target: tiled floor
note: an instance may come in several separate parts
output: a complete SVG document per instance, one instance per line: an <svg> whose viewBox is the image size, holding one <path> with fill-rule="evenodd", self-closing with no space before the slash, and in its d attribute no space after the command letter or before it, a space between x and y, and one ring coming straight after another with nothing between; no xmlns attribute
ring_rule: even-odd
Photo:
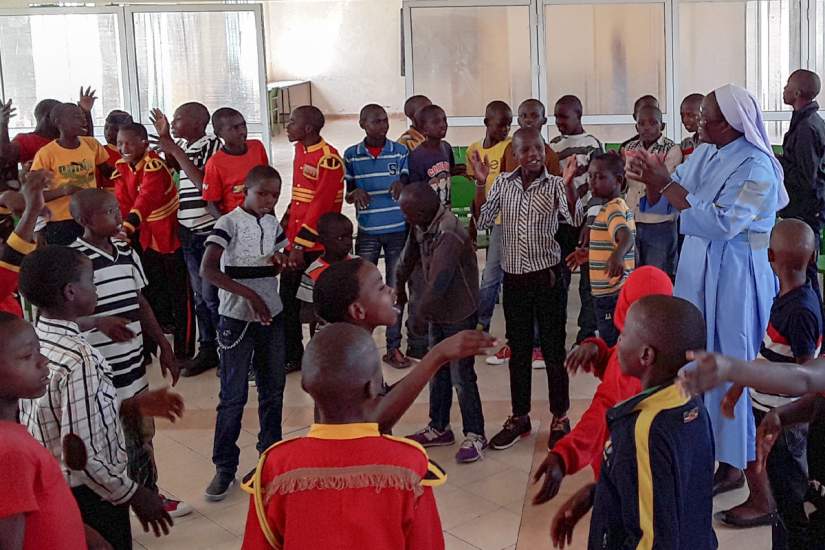
<svg viewBox="0 0 825 550"><path fill-rule="evenodd" d="M454 462L455 447L435 448L430 455L448 470L448 482L436 492L448 550L500 549L539 550L550 548L549 525L555 510L564 499L592 478L592 472L586 470L565 480L558 497L539 508L529 502L536 489L530 482L530 472L543 458L547 424L547 379L544 371L536 370L533 374L533 410L534 432L508 451L489 451L484 460L470 465L459 465ZM170 536L159 539L141 532L136 521L135 538L138 548L188 550L226 550L240 548L248 504L247 497L239 490L234 491L221 503L208 503L203 497L203 491L214 472L211 462L212 433L217 402L218 380L211 372L192 379L183 379L176 388L186 399L185 417L174 424L161 420L154 440L162 490L192 504L196 512L177 521ZM481 358L476 363L488 434L493 435L509 413L509 391L507 368L486 365ZM285 437L304 435L312 419L311 401L300 388L299 374L290 374L287 379L283 424ZM770 533L766 528L738 531L717 527L720 548L758 550L770 548ZM257 457L255 446L258 423L256 407L257 397L252 390L239 443L241 450L240 474L254 467ZM578 375L571 380L572 418L576 420L587 407L597 382L588 375ZM273 141L273 160L286 182L279 210L284 211L289 193L291 150L282 137ZM406 434L423 427L427 420L427 396L425 391L396 427L395 433ZM356 121L343 120L330 123L325 134L340 150L359 139ZM585 518L574 535L573 549L585 548L589 518ZM717 507L728 507L742 501L743 491L717 498ZM494 320L494 335L503 336L504 324L499 307ZM574 320L578 309L577 293L571 292L570 319ZM405 128L402 120L393 118L391 135L398 135ZM385 377L392 382L404 374L385 367ZM456 405L453 409L453 426L461 426ZM375 338L380 348L384 346L383 331L378 331ZM152 370L153 384L163 384L156 369ZM568 333L573 334L574 327L569 323Z"/></svg>

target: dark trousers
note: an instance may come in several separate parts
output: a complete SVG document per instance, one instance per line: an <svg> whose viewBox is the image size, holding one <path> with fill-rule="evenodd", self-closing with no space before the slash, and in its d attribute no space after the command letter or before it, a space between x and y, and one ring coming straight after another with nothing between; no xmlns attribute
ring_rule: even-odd
<svg viewBox="0 0 825 550"><path fill-rule="evenodd" d="M181 226L179 230L179 235L183 257L187 269L194 302L194 309L197 325L199 348L215 348L215 344L219 315L218 311L219 307L218 289L200 276L200 269L209 232L195 233L188 229Z"/></svg>
<svg viewBox="0 0 825 550"><path fill-rule="evenodd" d="M132 550L131 526L128 505L114 505L104 500L93 491L85 486L71 488L78 505L84 524L88 525L94 529L116 550Z"/></svg>
<svg viewBox="0 0 825 550"><path fill-rule="evenodd" d="M676 221L657 223L636 223L636 234L637 266L651 265L658 268L665 272L671 279L675 279L675 275L678 258L678 238Z"/></svg>
<svg viewBox="0 0 825 550"><path fill-rule="evenodd" d="M48 222L42 232L47 244L53 245L68 246L84 233L83 227L73 220L64 220L62 221Z"/></svg>
<svg viewBox="0 0 825 550"><path fill-rule="evenodd" d="M144 269L148 282L144 294L161 326L172 328L175 355L180 358L190 358L194 355L195 339L195 325L192 312L191 290L189 286L187 269L180 249L170 254L162 254L151 249L144 251L142 257ZM148 342L146 347L150 350L155 347Z"/></svg>
<svg viewBox="0 0 825 550"><path fill-rule="evenodd" d="M355 248L356 254L365 260L377 265L382 249L384 253L385 276L387 285L395 289L396 282L396 268L406 242L407 232L403 231L376 235L367 234L359 231L356 241ZM401 329L403 317L403 309L402 309L395 324L386 330L387 352L401 348Z"/></svg>
<svg viewBox="0 0 825 550"><path fill-rule="evenodd" d="M581 306L577 320L578 331L576 337L576 342L579 343L589 337L595 336L597 328L596 319L596 313L590 286L589 272L586 265L580 267L580 276L578 288ZM560 223L556 235L556 239L560 246L563 259L576 250L580 238L581 228ZM569 288L572 280L572 273L563 260L560 265L562 270L565 291L564 302L564 317L566 321Z"/></svg>
<svg viewBox="0 0 825 550"><path fill-rule="evenodd" d="M598 327L597 320L597 313L591 287L588 264L583 264L579 270L580 276L578 289L581 303L581 307L578 315L577 324L579 328L576 338L576 343L580 343L587 338L595 336Z"/></svg>
<svg viewBox="0 0 825 550"><path fill-rule="evenodd" d="M285 344L285 363L300 363L303 356L303 335L300 312L302 303L296 296L303 274L304 270L287 270L280 275L280 295L283 306L283 317ZM305 263L307 267L320 256L322 252L304 252Z"/></svg>
<svg viewBox="0 0 825 550"><path fill-rule="evenodd" d="M538 322L541 349L545 359L548 382L550 410L554 416L564 416L569 408L569 381L567 372L563 366L565 357L565 319L563 307L565 296L561 268L557 265L552 268L520 275L505 273L503 284L503 304L508 339L512 354L509 363L512 412L515 417L528 414L531 408L532 356L534 322Z"/></svg>
<svg viewBox="0 0 825 550"><path fill-rule="evenodd" d="M455 389L461 413L464 435L471 433L484 437L484 421L480 396L477 384L477 377L474 368L475 357L471 356L442 366L430 381L429 390L430 426L441 432L449 425L453 388ZM478 321L477 313L473 314L464 320L456 323L431 323L429 329L430 345L434 346L440 342L462 331L475 329Z"/></svg>
<svg viewBox="0 0 825 550"><path fill-rule="evenodd" d="M243 411L248 399L248 374L250 365L254 368L258 397L258 410L260 426L257 449L260 453L282 438L281 425L285 381L283 316L279 315L273 318L270 325L263 325L257 322L248 322L221 316L219 321L218 340L220 359L220 388L213 448L213 461L217 471L233 474L237 471L240 451L236 443L241 429Z"/></svg>
<svg viewBox="0 0 825 550"><path fill-rule="evenodd" d="M602 296L593 296L593 300L596 312L596 319L599 335L607 344L610 347L615 346L618 340L619 332L613 321L613 315L618 300L619 292L613 294Z"/></svg>
<svg viewBox="0 0 825 550"><path fill-rule="evenodd" d="M808 475L806 454L807 440L807 425L799 425L783 429L769 455L766 464L766 470L777 507L779 518L772 527L773 550L809 549L808 519L804 509L804 503L808 485ZM754 407L753 412L757 426L761 423L766 414Z"/></svg>
<svg viewBox="0 0 825 550"><path fill-rule="evenodd" d="M429 349L429 334L425 331L417 332L415 326L427 326L427 322L417 323L415 321L420 314L418 308L420 297L424 293L425 282L420 262L415 267L408 282L409 293L408 291L409 300L407 306L407 321L406 325L407 333L407 348L406 355L416 359L422 359Z"/></svg>

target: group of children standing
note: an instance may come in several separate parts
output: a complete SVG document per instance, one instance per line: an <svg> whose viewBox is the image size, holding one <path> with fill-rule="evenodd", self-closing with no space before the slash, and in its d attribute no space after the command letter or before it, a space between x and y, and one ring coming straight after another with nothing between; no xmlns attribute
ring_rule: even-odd
<svg viewBox="0 0 825 550"><path fill-rule="evenodd" d="M467 166L455 163L444 110L423 96L412 96L404 107L413 124L396 142L388 139L388 113L375 103L363 107L358 121L366 137L341 155L321 137L324 115L311 105L293 110L286 129L295 145L292 197L284 220L274 216L282 185L261 141L248 139L244 115L229 107L210 112L198 102L179 106L171 121L154 109L157 149L150 148L147 130L121 110L107 116L105 147L90 136L94 91L84 90L78 103L40 102L36 132L7 139L11 102L0 108L0 157L11 163L34 161L18 192L3 193L3 204L21 216L0 257L2 427L8 435L0 452L28 476L56 476L53 457L59 460L74 499L52 483L50 492L19 490L0 516L12 518L11 540L36 541L49 506L64 506L65 536L50 547L75 548L78 540L130 549L129 509L159 536L191 508L159 493L152 444L155 417L174 419L183 415L183 398L168 389L148 390L146 348L156 349L162 370L176 385L187 346L187 313L175 291L188 285L193 292L200 352L182 374L195 375L219 363L220 391L213 447L214 476L204 492L207 500L223 500L236 482L241 421L252 376L259 394L259 466L244 478L251 501L244 548L340 544L378 548L444 548L431 488L443 482L444 472L427 460L424 448L456 443L449 416L455 388L465 435L455 456L458 463L476 462L488 448L505 450L530 433L532 365L537 357L546 363L551 421L547 458L535 475L545 480L535 502L554 497L563 477L593 463L598 480L571 497L553 521L553 538L562 546L578 520L593 506L591 541L610 549L647 541L650 546L716 548L710 515L713 484L713 442L705 407L672 385L688 351L705 348L705 324L695 306L671 296L678 254L678 213L664 198L625 176L625 164L643 149L661 157L671 172L696 146L701 96L686 97L680 115L691 135L679 146L663 136L662 114L654 97L642 97L633 108L638 134L613 154L582 127L582 103L566 95L553 106L559 137L544 141L545 106L533 98L519 104L517 131L509 137L514 112L501 100L487 105L485 138L469 146ZM799 224L784 222L775 229L770 252L783 289L772 313L773 341L815 335L814 341L794 342L780 360L817 355L821 344L822 313L811 313L811 326L788 328L787 318L815 308L803 275L814 249ZM487 334L501 286L508 344L496 354L509 362L512 415L488 441L473 356L496 344ZM316 421L306 438L280 444L285 373L303 365L303 387L316 402ZM473 225L491 236L485 265L480 275L473 234L451 211L451 177L464 174L474 182ZM571 433L568 369L594 370L602 380L592 406ZM428 426L404 439L386 435L427 383L430 391ZM568 355L565 345L568 291L575 269L581 269L578 347ZM393 387L384 382L371 332L386 326L386 364L410 372ZM777 496L782 530L802 530L798 495ZM772 483L800 482L790 443L775 450L793 456L768 468ZM12 295L19 281L20 294L39 311L34 329L18 317L23 312ZM358 227L352 256L354 226L340 211L344 199L356 205ZM304 354L301 329L304 322L320 324ZM349 528L341 532L338 509L346 503ZM401 352L401 328L405 305L408 348ZM180 332L170 346L165 322ZM43 446L32 445L17 421ZM376 267L383 253L386 278ZM385 522L370 521L379 509Z"/></svg>

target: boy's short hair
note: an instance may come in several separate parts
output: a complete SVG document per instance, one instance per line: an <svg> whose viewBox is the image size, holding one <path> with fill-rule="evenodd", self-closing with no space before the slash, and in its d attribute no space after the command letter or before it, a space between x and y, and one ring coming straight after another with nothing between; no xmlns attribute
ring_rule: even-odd
<svg viewBox="0 0 825 550"><path fill-rule="evenodd" d="M78 223L82 225L82 219L97 207L105 203L105 201L112 200L117 205L117 199L111 192L104 189L94 188L84 189L72 195L70 203L70 212L74 220Z"/></svg>
<svg viewBox="0 0 825 550"><path fill-rule="evenodd" d="M216 110L212 115L211 120L213 128L217 133L222 128L228 118L236 116L244 116L237 110L230 107L223 107Z"/></svg>
<svg viewBox="0 0 825 550"><path fill-rule="evenodd" d="M510 106L505 102L501 100L494 100L487 104L485 111L485 118L492 117L501 114L512 117L512 110Z"/></svg>
<svg viewBox="0 0 825 550"><path fill-rule="evenodd" d="M590 163L597 162L602 162L606 169L617 177L623 177L625 174L625 163L617 151L609 151L607 152L599 152L594 154L590 159Z"/></svg>
<svg viewBox="0 0 825 550"><path fill-rule="evenodd" d="M181 105L176 109L176 112L181 111L189 112L197 121L205 127L210 123L210 114L208 108L201 103L192 101L194 102L188 102Z"/></svg>
<svg viewBox="0 0 825 550"><path fill-rule="evenodd" d="M417 112L417 110L413 113L413 108L419 103L425 101L430 101L428 97L419 94L408 97L404 104L404 111L405 115L409 118L414 118Z"/></svg>
<svg viewBox="0 0 825 550"><path fill-rule="evenodd" d="M680 105L681 106L692 104L699 104L703 101L705 96L700 93L693 93L684 97Z"/></svg>
<svg viewBox="0 0 825 550"><path fill-rule="evenodd" d="M569 95L564 95L557 100L556 105L564 105L569 107L577 114L578 118L581 118L583 114L583 106L580 99L577 96L568 94Z"/></svg>
<svg viewBox="0 0 825 550"><path fill-rule="evenodd" d="M416 126L423 126L423 122L433 116L439 113L445 113L444 109L436 104L431 104L421 108L415 115Z"/></svg>
<svg viewBox="0 0 825 550"><path fill-rule="evenodd" d="M678 297L659 295L651 295L641 299L631 307L644 309L645 323L644 331L647 335L647 343L656 349L657 355L656 363L660 369L665 369L675 376L679 369L687 362L686 355L688 351L701 350L706 348L706 327L703 315L691 302Z"/></svg>
<svg viewBox="0 0 825 550"><path fill-rule="evenodd" d="M130 133L140 138L141 140L148 141L148 132L146 128L141 124L134 122L121 125L118 131Z"/></svg>
<svg viewBox="0 0 825 550"><path fill-rule="evenodd" d="M636 116L636 121L644 113L652 114L655 116L659 123L662 123L663 119L662 113L659 107L648 105L647 106L643 106L637 111Z"/></svg>
<svg viewBox="0 0 825 550"><path fill-rule="evenodd" d="M365 105L360 111L359 116L359 122L364 122L369 114L376 111L380 111L386 113L386 110L380 105L373 103Z"/></svg>
<svg viewBox="0 0 825 550"><path fill-rule="evenodd" d="M274 168L268 165L260 165L252 168L248 173L244 181L244 189L248 189L253 188L265 181L276 180L280 183L282 182L279 172Z"/></svg>
<svg viewBox="0 0 825 550"><path fill-rule="evenodd" d="M86 256L76 249L57 245L47 245L26 255L21 264L19 280L19 289L21 294L35 306L48 309L62 306L64 302L63 289L69 284L78 281L80 274L80 267L88 260Z"/></svg>
<svg viewBox="0 0 825 550"><path fill-rule="evenodd" d="M519 103L519 111L524 105L532 104L536 105L541 109L542 117L546 117L546 109L544 104L540 100L533 98L529 98Z"/></svg>
<svg viewBox="0 0 825 550"><path fill-rule="evenodd" d="M332 228L341 224L347 224L352 228L352 223L348 217L338 212L327 212L320 217L317 223L317 230L319 235L327 235Z"/></svg>
<svg viewBox="0 0 825 550"><path fill-rule="evenodd" d="M297 116L301 116L307 124L311 126L314 130L320 132L323 128L325 124L325 118L320 109L312 105L303 105L296 108L294 112Z"/></svg>
<svg viewBox="0 0 825 550"><path fill-rule="evenodd" d="M821 82L820 78L815 72L804 69L797 69L789 77L796 80L801 97L809 101L815 99L819 94L821 90Z"/></svg>
<svg viewBox="0 0 825 550"><path fill-rule="evenodd" d="M59 102L52 108L49 114L49 119L53 126L58 127L61 120L65 113L70 109L79 109L78 105L71 103L61 103Z"/></svg>
<svg viewBox="0 0 825 550"><path fill-rule="evenodd" d="M129 113L122 110L112 110L107 116L105 120L105 124L110 125L117 125L119 126L127 124L133 123L134 121L132 117Z"/></svg>
<svg viewBox="0 0 825 550"><path fill-rule="evenodd" d="M47 117L50 117L51 113L56 106L60 105L61 102L55 99L44 99L39 101L35 107L34 112L35 119L39 122Z"/></svg>
<svg viewBox="0 0 825 550"><path fill-rule="evenodd" d="M659 105L658 99L654 96L650 94L647 94L640 97L634 102L633 113L634 120L635 120L641 107L646 103L649 103L658 107Z"/></svg>
<svg viewBox="0 0 825 550"><path fill-rule="evenodd" d="M355 258L351 260L332 264L323 272L315 283L313 290L313 299L318 317L328 323L347 322L348 308L357 300L360 293L360 282L357 274L366 261L361 258Z"/></svg>

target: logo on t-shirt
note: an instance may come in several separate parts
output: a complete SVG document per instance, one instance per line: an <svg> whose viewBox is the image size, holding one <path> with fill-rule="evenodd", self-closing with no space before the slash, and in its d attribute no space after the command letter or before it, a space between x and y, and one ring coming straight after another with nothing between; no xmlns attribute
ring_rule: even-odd
<svg viewBox="0 0 825 550"><path fill-rule="evenodd" d="M451 182L450 171L450 165L448 161L440 161L427 170L428 182L438 195L442 203L446 205L450 204L450 186Z"/></svg>
<svg viewBox="0 0 825 550"><path fill-rule="evenodd" d="M392 163L388 164L388 174L394 176L399 174L399 170L398 165L397 163Z"/></svg>
<svg viewBox="0 0 825 550"><path fill-rule="evenodd" d="M93 173L94 166L87 158L79 162L74 161L66 165L62 165L58 166L58 171L62 177L68 180L67 185L84 185L88 182L90 173Z"/></svg>

